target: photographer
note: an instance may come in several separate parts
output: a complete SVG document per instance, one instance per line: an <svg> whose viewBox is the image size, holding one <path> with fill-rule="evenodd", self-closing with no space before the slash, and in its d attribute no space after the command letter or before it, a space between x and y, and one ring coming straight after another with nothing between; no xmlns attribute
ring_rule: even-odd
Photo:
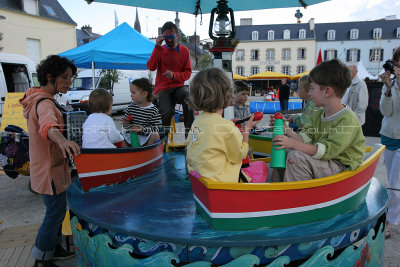
<svg viewBox="0 0 400 267"><path fill-rule="evenodd" d="M393 54L393 60L388 60L384 65L385 73L380 76L384 84L380 101L380 110L384 117L382 121L382 126L380 131L382 144L386 145L386 149L384 153L384 160L386 167L389 184L389 192L390 200L387 218L387 223L393 224L397 225L400 221L400 139L400 47L397 47ZM385 235L386 239L390 237L390 233L387 229ZM390 79L392 75L394 75L394 80Z"/></svg>

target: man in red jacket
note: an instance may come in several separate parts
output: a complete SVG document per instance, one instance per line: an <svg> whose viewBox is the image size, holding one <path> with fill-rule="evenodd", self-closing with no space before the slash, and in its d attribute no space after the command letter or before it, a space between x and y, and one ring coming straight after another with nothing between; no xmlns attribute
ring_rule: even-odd
<svg viewBox="0 0 400 267"><path fill-rule="evenodd" d="M157 70L154 93L157 97L158 101L158 107L161 114L163 126L170 126L171 119L174 115L176 104L182 104L183 110L185 130L185 138L194 120L194 111L188 107L189 92L188 88L183 83L191 77L191 66L189 49L181 44L178 44L178 28L173 22L166 22L162 28L162 35L158 36L156 40L156 45L147 64L148 69L152 71ZM163 41L165 41L165 45L161 46Z"/></svg>

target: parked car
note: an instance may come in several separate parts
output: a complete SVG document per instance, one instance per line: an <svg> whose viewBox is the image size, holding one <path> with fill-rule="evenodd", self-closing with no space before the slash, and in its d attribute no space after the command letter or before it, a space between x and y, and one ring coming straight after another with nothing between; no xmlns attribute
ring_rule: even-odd
<svg viewBox="0 0 400 267"><path fill-rule="evenodd" d="M36 71L36 67L35 63L28 58L22 55L5 53L0 53L0 114L2 114L4 103L6 93L21 92L25 92L29 88L33 86L39 86L37 79Z"/></svg>
<svg viewBox="0 0 400 267"><path fill-rule="evenodd" d="M61 104L65 103L72 106L74 110L82 110L89 113L88 104L89 95L93 89L93 74L92 70L83 70L78 73L77 78L73 82L70 89L65 96L57 96L59 103ZM119 81L113 85L113 111L120 111L125 110L131 101L130 92L130 83L134 80L140 78L151 78L150 71L144 70L118 70L119 76ZM95 88L104 88L101 84L101 78L105 75L98 69L95 70L94 80Z"/></svg>

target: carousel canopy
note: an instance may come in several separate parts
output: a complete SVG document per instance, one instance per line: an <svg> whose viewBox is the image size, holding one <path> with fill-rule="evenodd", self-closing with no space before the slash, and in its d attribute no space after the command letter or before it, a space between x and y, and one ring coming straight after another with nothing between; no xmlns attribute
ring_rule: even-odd
<svg viewBox="0 0 400 267"><path fill-rule="evenodd" d="M217 6L217 0L187 0L183 1L169 0L154 0L150 1L136 0L83 0L89 3L96 2L115 4L139 7L163 10L183 12L192 14L203 13L210 13L212 9ZM317 4L329 0L282 0L278 1L274 0L229 0L228 5L232 10L237 11L255 10L264 9L279 8L307 6Z"/></svg>

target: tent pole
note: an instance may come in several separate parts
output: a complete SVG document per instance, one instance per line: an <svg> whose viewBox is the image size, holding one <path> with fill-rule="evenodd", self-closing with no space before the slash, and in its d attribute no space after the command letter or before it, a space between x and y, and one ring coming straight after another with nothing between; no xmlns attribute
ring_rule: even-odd
<svg viewBox="0 0 400 267"><path fill-rule="evenodd" d="M95 88L95 72L94 65L94 61L92 61L92 77L93 91Z"/></svg>

